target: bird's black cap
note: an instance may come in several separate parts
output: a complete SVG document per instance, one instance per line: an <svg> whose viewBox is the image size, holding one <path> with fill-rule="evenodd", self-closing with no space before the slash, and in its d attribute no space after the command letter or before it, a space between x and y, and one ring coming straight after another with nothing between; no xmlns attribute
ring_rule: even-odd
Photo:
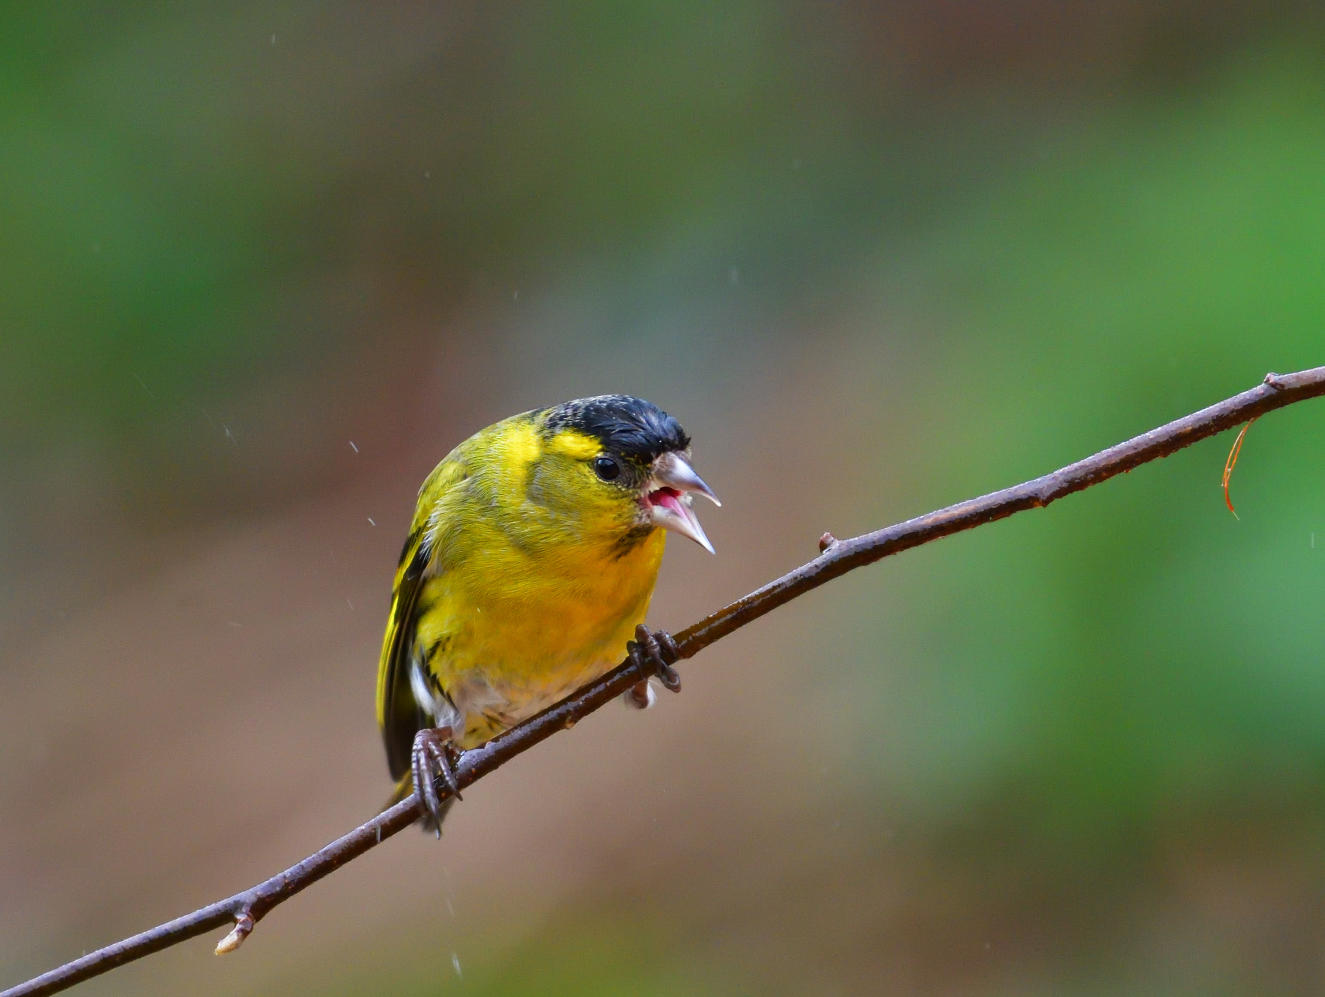
<svg viewBox="0 0 1325 997"><path fill-rule="evenodd" d="M676 420L651 402L627 395L601 395L565 402L550 409L544 425L547 432L552 433L564 427L574 429L600 440L608 451L648 464L664 452L685 451L691 440Z"/></svg>

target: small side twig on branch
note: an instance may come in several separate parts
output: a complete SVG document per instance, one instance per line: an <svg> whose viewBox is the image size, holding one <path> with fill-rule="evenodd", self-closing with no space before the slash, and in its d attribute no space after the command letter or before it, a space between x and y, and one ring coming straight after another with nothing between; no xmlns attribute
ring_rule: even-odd
<svg viewBox="0 0 1325 997"><path fill-rule="evenodd" d="M820 555L673 636L681 658L689 658L713 642L808 591L861 566L914 547L1051 502L1284 406L1325 394L1325 366L1286 375L1270 374L1256 387L1046 475L867 534L841 541L826 532L819 541ZM412 795L282 872L249 889L91 953L1 993L0 997L31 997L59 992L81 981L226 924L234 926L216 948L218 955L238 948L264 914L329 873L412 824L420 815L417 795ZM456 781L462 790L499 766L623 694L644 677L630 659L561 702L477 748L463 752L456 767ZM451 794L444 786L438 787L442 799Z"/></svg>

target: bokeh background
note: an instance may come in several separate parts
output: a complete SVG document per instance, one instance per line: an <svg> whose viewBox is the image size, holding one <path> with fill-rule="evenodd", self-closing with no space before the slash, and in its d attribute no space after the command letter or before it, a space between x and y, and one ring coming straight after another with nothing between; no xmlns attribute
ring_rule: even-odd
<svg viewBox="0 0 1325 997"><path fill-rule="evenodd" d="M1325 361L1325 27L1314 4L1015 3L431 5L286 4L22 5L6 11L0 100L0 985L261 880L368 816L388 790L371 698L388 588L419 480L458 439L508 413L598 391L638 392L679 415L725 508L703 513L719 556L673 543L650 620L677 629L812 555L821 531L852 535L1041 473L1285 371ZM859 571L739 632L684 667L686 691L645 715L609 708L473 788L441 840L404 834L278 909L239 953L218 961L202 938L82 986L84 994L561 993L1308 994L1325 990L1325 408L1309 402L1260 421L1248 436L1228 515L1218 489L1227 436L1065 501Z"/></svg>

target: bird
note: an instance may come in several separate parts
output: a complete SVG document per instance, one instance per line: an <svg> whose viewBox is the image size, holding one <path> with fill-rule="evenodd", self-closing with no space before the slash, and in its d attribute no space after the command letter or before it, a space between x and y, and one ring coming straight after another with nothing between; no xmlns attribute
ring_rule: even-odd
<svg viewBox="0 0 1325 997"><path fill-rule="evenodd" d="M671 637L643 626L669 532L715 552L691 504L696 495L722 505L692 465L690 438L675 418L650 402L629 395L613 394L581 398L512 416L479 431L449 452L423 482L395 576L376 682L377 715L397 802L418 790L425 825L440 835L441 819L458 794L453 768L461 750L476 746L558 701L615 666L627 653L672 692L680 688ZM655 697L646 679L625 694L630 705L648 707ZM443 800L435 785L440 778L452 792Z"/></svg>

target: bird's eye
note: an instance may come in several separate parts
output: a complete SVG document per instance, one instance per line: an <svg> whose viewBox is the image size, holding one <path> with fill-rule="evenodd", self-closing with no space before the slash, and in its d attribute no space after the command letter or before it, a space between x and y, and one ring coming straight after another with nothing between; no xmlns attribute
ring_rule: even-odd
<svg viewBox="0 0 1325 997"><path fill-rule="evenodd" d="M615 458L604 455L596 457L593 464L595 473L602 481L612 481L618 478L621 472L621 466Z"/></svg>

